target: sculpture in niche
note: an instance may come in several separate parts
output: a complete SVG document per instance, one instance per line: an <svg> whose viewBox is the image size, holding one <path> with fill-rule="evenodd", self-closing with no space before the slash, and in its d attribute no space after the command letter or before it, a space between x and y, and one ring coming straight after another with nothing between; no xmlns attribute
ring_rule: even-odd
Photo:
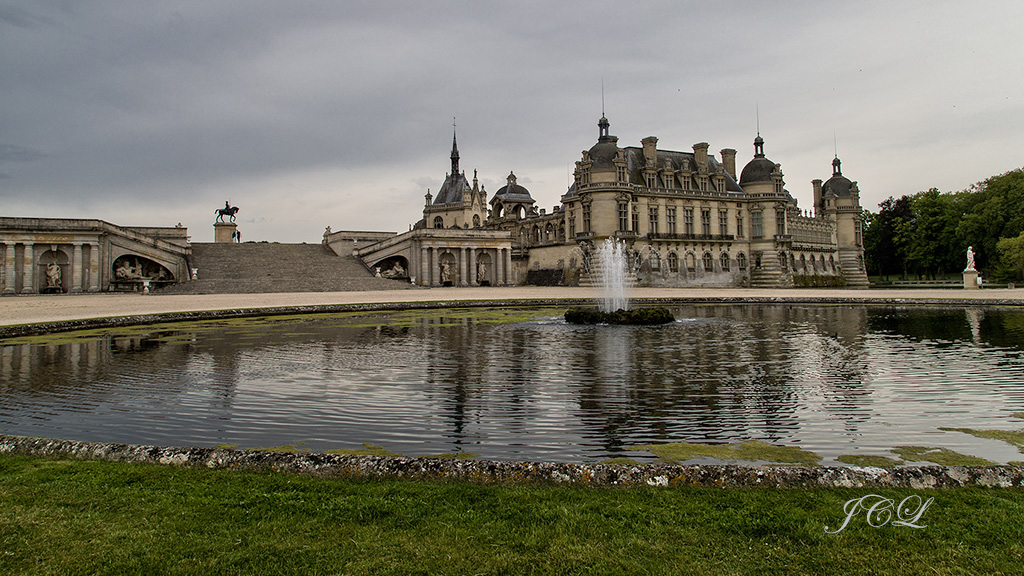
<svg viewBox="0 0 1024 576"><path fill-rule="evenodd" d="M407 272L404 268L399 262L395 262L392 268L389 269L382 273L382 277L389 279L403 278L407 277Z"/></svg>
<svg viewBox="0 0 1024 576"><path fill-rule="evenodd" d="M47 280L47 288L62 288L62 271L60 266L55 261L51 261L47 266L46 274Z"/></svg>
<svg viewBox="0 0 1024 576"><path fill-rule="evenodd" d="M229 202L225 200L225 207L216 209L215 212L218 216L217 217L217 222L224 222L224 217L228 216L231 223L237 221L235 216L239 209L236 205L235 207L230 206Z"/></svg>
<svg viewBox="0 0 1024 576"><path fill-rule="evenodd" d="M172 279L167 269L160 265L149 261L143 262L137 257L133 260L125 256L117 259L114 263L114 269L116 280L121 281L164 281ZM194 273L197 278L198 272L195 268Z"/></svg>
<svg viewBox="0 0 1024 576"><path fill-rule="evenodd" d="M441 267L441 279L442 283L446 283L451 282L451 273L450 266L448 262L442 262Z"/></svg>
<svg viewBox="0 0 1024 576"><path fill-rule="evenodd" d="M487 274L486 263L480 262L478 264L477 277L477 281L479 282L487 280Z"/></svg>

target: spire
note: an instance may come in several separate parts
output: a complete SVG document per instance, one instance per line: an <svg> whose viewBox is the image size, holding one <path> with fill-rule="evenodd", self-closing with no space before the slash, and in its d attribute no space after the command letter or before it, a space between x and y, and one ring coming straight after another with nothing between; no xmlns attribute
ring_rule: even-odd
<svg viewBox="0 0 1024 576"><path fill-rule="evenodd" d="M454 178L459 172L459 158L460 158L457 146L456 131L456 126L454 116L453 119L453 143L451 155L452 169L451 173Z"/></svg>

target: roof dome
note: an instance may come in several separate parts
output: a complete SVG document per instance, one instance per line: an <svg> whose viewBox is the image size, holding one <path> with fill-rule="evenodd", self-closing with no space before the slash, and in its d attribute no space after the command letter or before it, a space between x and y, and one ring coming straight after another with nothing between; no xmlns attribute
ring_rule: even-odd
<svg viewBox="0 0 1024 576"><path fill-rule="evenodd" d="M740 180L739 185L744 186L750 184L773 181L772 175L776 168L776 164L765 157L763 150L764 139L758 134L754 141L755 155L753 159L745 165L740 175Z"/></svg>
<svg viewBox="0 0 1024 576"><path fill-rule="evenodd" d="M822 185L822 195L827 196L848 197L852 195L853 182L841 174L841 162L837 156L833 161L833 176Z"/></svg>
<svg viewBox="0 0 1024 576"><path fill-rule="evenodd" d="M507 178L507 184L499 189L495 194L495 198L499 199L505 202L535 202L527 188L517 184L515 174L511 172Z"/></svg>
<svg viewBox="0 0 1024 576"><path fill-rule="evenodd" d="M599 122L600 135L598 141L589 151L589 157L592 162L592 169L614 169L615 167L613 160L617 157L619 150L617 145L618 137L608 135L608 131L610 124L606 117L602 116Z"/></svg>

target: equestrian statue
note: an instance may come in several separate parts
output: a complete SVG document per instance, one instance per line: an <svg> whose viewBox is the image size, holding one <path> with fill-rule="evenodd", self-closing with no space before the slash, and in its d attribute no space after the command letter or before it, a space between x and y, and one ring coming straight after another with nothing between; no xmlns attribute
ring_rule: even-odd
<svg viewBox="0 0 1024 576"><path fill-rule="evenodd" d="M229 202L225 200L225 207L221 208L215 209L215 213L218 215L217 220L219 222L224 222L224 217L228 216L231 222L235 222L236 219L235 216L239 209L237 206L230 206Z"/></svg>

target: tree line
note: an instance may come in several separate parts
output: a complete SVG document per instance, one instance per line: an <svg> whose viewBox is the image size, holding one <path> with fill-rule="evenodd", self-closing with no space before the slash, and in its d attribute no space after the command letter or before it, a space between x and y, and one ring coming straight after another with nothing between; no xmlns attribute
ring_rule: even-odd
<svg viewBox="0 0 1024 576"><path fill-rule="evenodd" d="M1003 282L1024 280L1024 169L1019 169L986 179L961 192L943 193L935 189L895 198L891 197L880 203L878 213L864 210L864 230L865 258L869 274L885 279L938 278L962 272L966 264L966 249L971 245L975 253L975 268L986 278Z"/></svg>

